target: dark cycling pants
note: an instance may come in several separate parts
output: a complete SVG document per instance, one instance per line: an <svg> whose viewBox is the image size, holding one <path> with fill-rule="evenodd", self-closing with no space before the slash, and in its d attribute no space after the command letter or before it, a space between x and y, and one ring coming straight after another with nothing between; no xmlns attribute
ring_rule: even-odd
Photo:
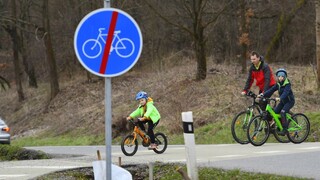
<svg viewBox="0 0 320 180"><path fill-rule="evenodd" d="M147 133L150 138L151 143L155 143L155 137L153 129L156 127L160 120L154 124L152 120L147 120L145 121L139 121L138 124L141 130L145 131L145 127L144 124L148 123L148 129Z"/></svg>
<svg viewBox="0 0 320 180"><path fill-rule="evenodd" d="M281 121L284 128L287 128L288 126L288 122L286 118L286 113L289 113L290 109L294 106L295 102L294 100L292 101L290 101L286 103L285 104L281 102L277 105L275 109L274 108L275 113L279 114L280 112L281 117Z"/></svg>
<svg viewBox="0 0 320 180"><path fill-rule="evenodd" d="M281 102L276 106L274 110L276 114L277 112L277 114L281 113L281 109L282 110L286 113L289 113L290 109L294 106L295 102L296 101L290 101L286 103L285 104Z"/></svg>

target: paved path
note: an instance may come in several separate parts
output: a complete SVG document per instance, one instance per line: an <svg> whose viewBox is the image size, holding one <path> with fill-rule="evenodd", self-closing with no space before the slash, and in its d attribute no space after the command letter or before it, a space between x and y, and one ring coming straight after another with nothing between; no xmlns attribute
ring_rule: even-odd
<svg viewBox="0 0 320 180"><path fill-rule="evenodd" d="M260 147L255 147L251 145L228 144L212 145L197 145L196 150L197 160L198 166L214 167L228 169L240 169L246 171L269 173L309 178L320 179L320 169L319 165L320 159L320 143L284 144L274 143L268 143ZM53 154L65 154L64 157L46 160L14 161L0 163L0 179L17 180L34 179L38 176L55 171L80 167L92 167L92 162L97 160L97 150L101 151L102 159L105 157L105 146L55 146L53 147L29 147L29 148L42 151ZM114 164L118 164L119 156L123 164L146 163L158 161L165 162L186 162L185 149L183 145L173 145L168 147L167 151L163 154L156 154L152 151L150 151L143 147L139 147L138 151L134 156L130 157L125 156L121 151L120 146L112 146L112 160Z"/></svg>

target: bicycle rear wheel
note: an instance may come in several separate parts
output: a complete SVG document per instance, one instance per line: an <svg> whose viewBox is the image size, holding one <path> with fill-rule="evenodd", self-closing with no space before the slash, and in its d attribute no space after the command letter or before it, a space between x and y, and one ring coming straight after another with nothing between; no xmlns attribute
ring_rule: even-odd
<svg viewBox="0 0 320 180"><path fill-rule="evenodd" d="M255 146L260 146L264 144L268 139L270 133L269 129L269 125L268 121L263 118L264 117L260 115L255 117L249 122L247 132L247 137L250 143Z"/></svg>
<svg viewBox="0 0 320 180"><path fill-rule="evenodd" d="M301 143L304 141L305 141L309 134L310 130L310 124L309 119L305 115L301 113L297 113L292 116L292 119L295 121L289 121L288 128L288 133L287 135L289 139L291 142L296 144Z"/></svg>
<svg viewBox="0 0 320 180"><path fill-rule="evenodd" d="M247 130L248 124L250 120L250 113L247 111L242 111L236 115L232 121L231 125L231 129L232 135L235 141L239 143L240 144L248 144L249 142L247 136Z"/></svg>
<svg viewBox="0 0 320 180"><path fill-rule="evenodd" d="M138 142L136 138L135 140L133 135L128 135L122 140L121 145L121 149L123 153L127 156L132 156L137 152L138 148Z"/></svg>
<svg viewBox="0 0 320 180"><path fill-rule="evenodd" d="M166 136L162 133L158 132L159 133L155 133L155 144L157 144L157 148L153 149L154 152L158 154L162 154L167 148L167 144L168 144Z"/></svg>
<svg viewBox="0 0 320 180"><path fill-rule="evenodd" d="M285 136L278 134L280 131L278 128L275 128L273 134L276 140L281 143L289 143L290 141L288 137L286 136Z"/></svg>
<svg viewBox="0 0 320 180"><path fill-rule="evenodd" d="M281 132L280 130L276 125L276 123L275 123L271 126L270 127L270 133L271 131L277 141L281 143L288 143L290 142L289 138L285 135L283 135L279 132Z"/></svg>

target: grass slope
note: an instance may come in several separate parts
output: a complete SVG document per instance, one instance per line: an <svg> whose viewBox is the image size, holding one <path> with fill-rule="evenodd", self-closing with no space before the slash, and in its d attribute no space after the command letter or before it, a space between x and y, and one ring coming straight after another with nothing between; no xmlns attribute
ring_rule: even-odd
<svg viewBox="0 0 320 180"><path fill-rule="evenodd" d="M137 107L134 97L137 92L141 90L147 91L153 99L162 116L161 122L155 130L166 133L169 138L170 144L183 144L183 134L181 112L192 111L195 125L196 144L225 143L234 143L230 131L230 121L237 112L246 108L252 102L240 94L245 82L247 74L241 74L238 65L220 65L208 62L208 73L206 79L199 82L194 80L196 69L196 62L187 58L183 64L176 64L170 68L147 70L135 69L121 76L112 79L112 125L114 144L118 144L123 135L131 131L124 118ZM87 145L104 144L105 121L104 116L104 81L94 76L92 83L86 81L86 73L82 72L70 78L60 78L60 92L53 101L49 102L48 97L50 87L47 82L41 82L38 89L32 89L25 87L26 100L18 103L14 85L10 90L0 92L0 114L7 122L12 130L13 139L12 143L19 145ZM274 71L278 68L285 67L288 71L296 98L296 104L292 111L297 112L304 112L309 116L311 123L311 132L308 141L318 141L320 136L319 122L320 112L320 93L316 90L315 75L312 67L271 64ZM257 92L257 88L253 87L253 91Z"/></svg>

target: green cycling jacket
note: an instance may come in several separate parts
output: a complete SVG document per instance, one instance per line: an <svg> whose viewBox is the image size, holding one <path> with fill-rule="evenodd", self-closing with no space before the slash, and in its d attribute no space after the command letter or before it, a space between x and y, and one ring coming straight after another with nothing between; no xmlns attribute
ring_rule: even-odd
<svg viewBox="0 0 320 180"><path fill-rule="evenodd" d="M157 109L153 104L153 100L149 97L145 106L141 106L141 105L134 111L130 114L130 117L135 118L140 117L144 117L148 119L149 120L151 119L153 122L154 123L158 122L161 117L160 118L160 114Z"/></svg>

